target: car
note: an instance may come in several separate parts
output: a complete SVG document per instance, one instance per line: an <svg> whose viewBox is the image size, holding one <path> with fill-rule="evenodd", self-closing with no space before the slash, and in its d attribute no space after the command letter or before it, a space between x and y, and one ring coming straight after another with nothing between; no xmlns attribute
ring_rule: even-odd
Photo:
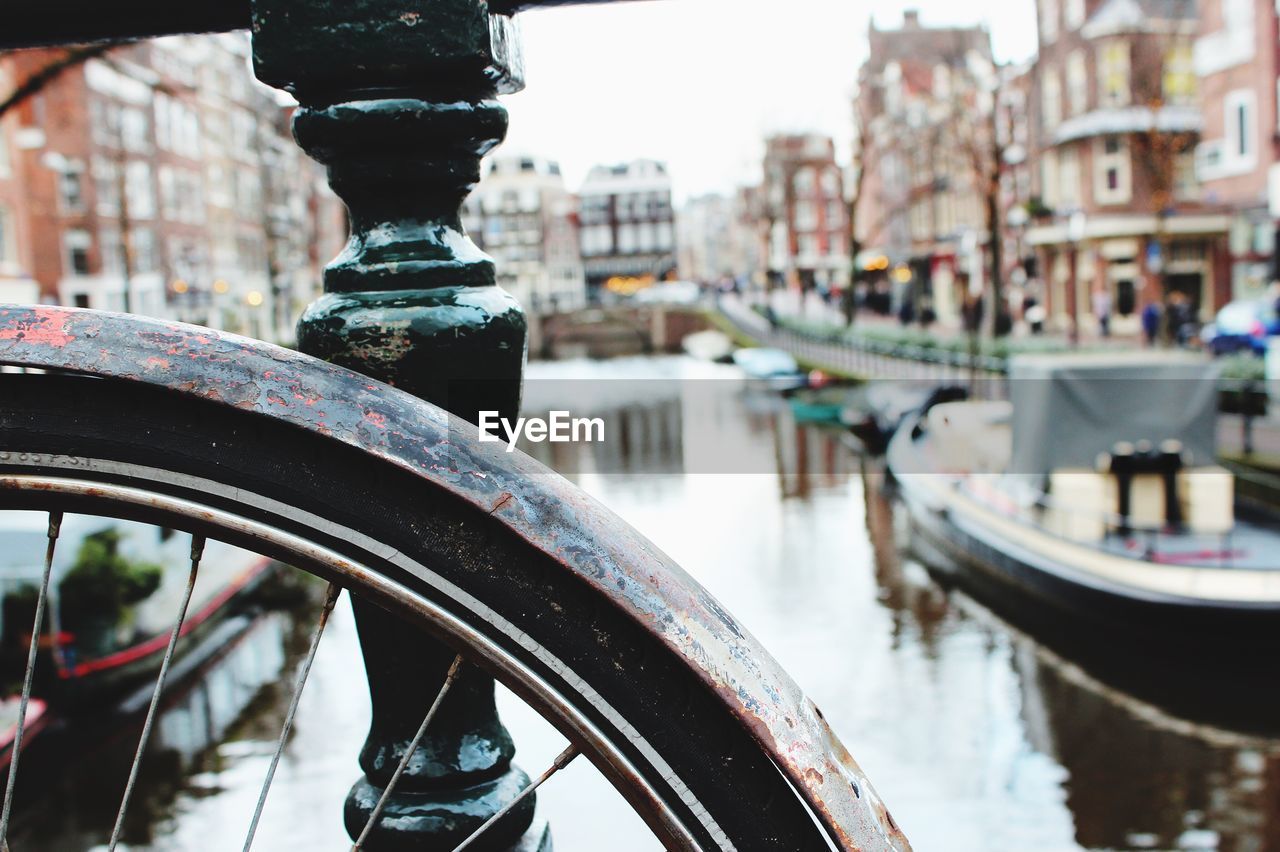
<svg viewBox="0 0 1280 852"><path fill-rule="evenodd" d="M1265 299L1232 301L1220 309L1213 322L1206 325L1200 332L1201 341L1215 356L1246 351L1261 355L1266 351L1268 337L1280 334L1280 317L1276 313L1274 301Z"/></svg>

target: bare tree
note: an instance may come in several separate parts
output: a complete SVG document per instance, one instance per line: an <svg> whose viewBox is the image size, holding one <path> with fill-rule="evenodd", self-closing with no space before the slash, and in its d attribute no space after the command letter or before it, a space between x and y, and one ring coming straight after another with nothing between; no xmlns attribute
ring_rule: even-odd
<svg viewBox="0 0 1280 852"><path fill-rule="evenodd" d="M101 57L120 46L122 42L107 42L68 48L57 52L55 56L20 83L0 101L0 117L39 93L58 78L65 72L90 60Z"/></svg>
<svg viewBox="0 0 1280 852"><path fill-rule="evenodd" d="M1133 101L1147 110L1146 127L1131 134L1132 156L1147 191L1138 195L1147 199L1146 206L1155 222L1152 238L1162 263L1157 271L1148 270L1148 281L1157 285L1155 292L1163 296L1168 295L1168 270L1171 240L1167 228L1167 218L1174 210L1177 200L1178 172L1184 157L1194 149L1198 138L1196 133L1170 126L1162 120L1167 107L1179 106L1179 95L1179 71L1168 66L1175 50L1190 50L1190 35L1172 31L1145 33L1135 38L1132 47L1132 81Z"/></svg>
<svg viewBox="0 0 1280 852"><path fill-rule="evenodd" d="M846 195L847 222L849 239L849 266L848 285L843 298L842 308L847 325L852 325L855 319L857 303L855 290L858 274L858 257L862 250L858 227L859 223L858 215L867 173L875 160L869 123L860 112L856 117L855 135L853 141L851 179Z"/></svg>

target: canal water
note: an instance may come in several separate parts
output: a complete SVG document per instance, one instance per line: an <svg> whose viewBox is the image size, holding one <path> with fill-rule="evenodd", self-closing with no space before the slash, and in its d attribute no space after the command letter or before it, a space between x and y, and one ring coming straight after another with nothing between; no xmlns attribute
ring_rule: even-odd
<svg viewBox="0 0 1280 852"><path fill-rule="evenodd" d="M745 385L734 369L674 358L531 364L526 403L530 412L591 409L613 425L606 444L528 446L659 544L738 616L813 698L869 775L919 852L1055 852L1062 849L1280 851L1280 743L1185 722L1101 685L1008 627L962 593L941 587L912 552L904 514L886 491L878 462L858 456L839 434L796 424L778 396ZM130 849L239 850L287 696L285 681L305 646L307 626L274 614L255 621L231 650L174 698L162 720L143 780L143 814L129 826ZM295 731L268 802L256 849L337 850L349 848L340 824L340 804L353 780L368 713L351 610L343 603L330 626L303 699ZM653 850L658 844L585 761L578 761L538 794L561 852ZM128 736L121 735L51 786L49 807L25 829L33 848L79 850L105 840L113 810L104 804L127 773ZM518 763L536 775L564 745L562 739L512 697L503 693L500 707L519 747Z"/></svg>

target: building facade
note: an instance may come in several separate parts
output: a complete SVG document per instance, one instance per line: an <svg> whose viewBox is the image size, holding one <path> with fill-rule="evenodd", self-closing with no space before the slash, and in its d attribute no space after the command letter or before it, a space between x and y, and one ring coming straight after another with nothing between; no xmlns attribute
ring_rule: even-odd
<svg viewBox="0 0 1280 852"><path fill-rule="evenodd" d="M1271 0L1201 0L1199 26L1192 59L1199 82L1199 104L1203 122L1196 157L1196 172L1206 207L1230 217L1226 232L1214 240L1213 251L1224 260L1230 298L1262 297L1271 281L1279 278L1276 219L1280 219L1280 161L1278 104L1277 9Z"/></svg>
<svg viewBox="0 0 1280 852"><path fill-rule="evenodd" d="M1110 293L1116 331L1137 331L1142 307L1181 294L1204 320L1228 297L1212 247L1225 232L1227 220L1204 205L1195 172L1195 151L1202 125L1192 51L1196 27L1195 5L1189 0L1038 0L1039 53L1033 69L1033 151L1038 166L1027 241L1037 250L1039 277L1051 326L1070 331L1093 328L1092 293Z"/></svg>
<svg viewBox="0 0 1280 852"><path fill-rule="evenodd" d="M842 171L836 162L833 139L818 134L776 135L766 139L761 192L759 199L766 274L771 283L807 291L815 289L825 290L845 286L849 268L847 224Z"/></svg>
<svg viewBox="0 0 1280 852"><path fill-rule="evenodd" d="M497 262L497 282L527 308L534 311L574 310L586 303L586 288L571 197L567 191L557 163L526 156L499 155L489 165L486 175L462 207L464 224L472 239Z"/></svg>
<svg viewBox="0 0 1280 852"><path fill-rule="evenodd" d="M746 281L754 267L754 228L747 222L744 193L740 190L730 198L715 193L689 199L677 214L676 222L679 274L682 279L714 284L741 276Z"/></svg>
<svg viewBox="0 0 1280 852"><path fill-rule="evenodd" d="M250 72L248 39L233 34L207 37L172 37L123 46L68 70L17 109L22 205L25 211L32 272L43 299L69 305L135 312L196 322L269 339L289 339L298 310L320 291L320 266L338 250L345 235L341 202L326 188L322 168L301 153L289 136L286 109ZM57 52L27 51L11 55L15 74L23 78L39 71Z"/></svg>
<svg viewBox="0 0 1280 852"><path fill-rule="evenodd" d="M29 225L23 191L21 143L17 113L11 112L0 119L0 302L36 302L39 298L39 288L32 275L32 258ZM15 83L12 58L0 56L0 91L11 91Z"/></svg>
<svg viewBox="0 0 1280 852"><path fill-rule="evenodd" d="M879 29L872 23L868 33L869 55L859 72L859 87L853 110L861 149L855 152L861 176L857 215L860 275L904 316L929 313L946 323L957 323L965 301L981 290L989 251L990 231L985 201L995 188L984 185L993 175L991 159L997 129L993 94L999 89L987 30L980 27L930 27L922 25L917 12L907 11L899 29Z"/></svg>
<svg viewBox="0 0 1280 852"><path fill-rule="evenodd" d="M579 192L580 245L589 293L596 299L602 291L627 292L672 275L677 267L671 178L665 165L653 160L638 160L630 163L612 166L597 166L591 169Z"/></svg>

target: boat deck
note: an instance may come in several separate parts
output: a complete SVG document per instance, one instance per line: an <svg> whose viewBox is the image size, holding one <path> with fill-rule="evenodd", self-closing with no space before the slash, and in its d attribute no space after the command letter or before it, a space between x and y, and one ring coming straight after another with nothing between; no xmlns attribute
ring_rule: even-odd
<svg viewBox="0 0 1280 852"><path fill-rule="evenodd" d="M1226 535L1185 533L1163 533L1157 534L1137 533L1126 536L1111 533L1100 546L1106 552L1129 557L1142 557L1149 550L1152 561L1162 564L1280 571L1280 528L1237 519L1232 532Z"/></svg>

